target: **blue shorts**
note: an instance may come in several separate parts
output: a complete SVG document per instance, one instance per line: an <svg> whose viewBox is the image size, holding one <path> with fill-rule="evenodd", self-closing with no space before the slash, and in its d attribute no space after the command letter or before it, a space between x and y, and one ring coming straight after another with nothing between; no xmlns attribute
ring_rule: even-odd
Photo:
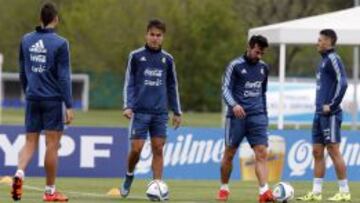
<svg viewBox="0 0 360 203"><path fill-rule="evenodd" d="M26 101L25 124L27 133L35 133L35 132L39 133L43 130L59 131L63 131L64 127L63 107L63 103L60 101L36 101L28 100Z"/></svg>
<svg viewBox="0 0 360 203"><path fill-rule="evenodd" d="M168 120L169 118L167 114L152 114L138 113L134 113L134 114L130 122L129 129L129 135L130 139L147 139L148 134L150 134L150 137L161 137L166 138L167 133L167 126Z"/></svg>
<svg viewBox="0 0 360 203"><path fill-rule="evenodd" d="M268 119L265 114L259 114L257 115L253 115L247 116L243 119L232 117L226 117L225 134L225 144L230 147L235 148L239 147L239 146L245 136L251 147L253 147L256 145L263 145L268 146L268 133L267 135Z"/></svg>
<svg viewBox="0 0 360 203"><path fill-rule="evenodd" d="M342 117L342 113L341 111L337 113L332 115L324 115L316 113L314 117L312 131L312 138L313 144L323 144L340 143L341 141L341 129Z"/></svg>

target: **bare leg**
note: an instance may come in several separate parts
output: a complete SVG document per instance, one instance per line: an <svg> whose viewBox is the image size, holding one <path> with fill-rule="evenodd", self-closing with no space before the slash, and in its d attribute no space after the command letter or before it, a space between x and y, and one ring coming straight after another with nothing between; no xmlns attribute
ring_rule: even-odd
<svg viewBox="0 0 360 203"><path fill-rule="evenodd" d="M264 186L268 181L268 175L267 156L267 147L264 145L255 145L253 148L255 155L255 161L256 159L255 166L255 173L257 177L259 185L262 186Z"/></svg>
<svg viewBox="0 0 360 203"><path fill-rule="evenodd" d="M46 185L55 185L55 181L57 172L58 160L58 150L60 146L60 141L62 134L62 132L58 131L45 131L46 137L46 146L45 161L46 181Z"/></svg>
<svg viewBox="0 0 360 203"><path fill-rule="evenodd" d="M328 144L327 147L328 152L332 160L336 171L337 177L339 180L343 180L347 178L346 170L346 166L344 162L343 158L340 152L339 145L340 144Z"/></svg>
<svg viewBox="0 0 360 203"><path fill-rule="evenodd" d="M314 177L317 178L323 178L325 174L325 165L324 152L325 146L321 144L313 144L313 148L314 166Z"/></svg>
<svg viewBox="0 0 360 203"><path fill-rule="evenodd" d="M21 150L19 154L19 158L18 169L25 171L26 168L28 164L31 160L34 153L37 149L39 140L39 133L27 133L26 138L26 140L25 144Z"/></svg>
<svg viewBox="0 0 360 203"><path fill-rule="evenodd" d="M160 179L162 178L163 170L163 147L165 143L165 138L159 137L155 137L151 138L151 144L153 156L152 165L153 175L153 179Z"/></svg>
<svg viewBox="0 0 360 203"><path fill-rule="evenodd" d="M131 142L131 149L128 156L128 172L132 173L133 172L134 172L137 162L138 163L142 149L144 145L145 141L144 139L132 139Z"/></svg>
<svg viewBox="0 0 360 203"><path fill-rule="evenodd" d="M226 146L224 153L224 155L221 164L221 183L224 184L228 184L232 170L232 162L237 150L237 148L232 148L228 146Z"/></svg>

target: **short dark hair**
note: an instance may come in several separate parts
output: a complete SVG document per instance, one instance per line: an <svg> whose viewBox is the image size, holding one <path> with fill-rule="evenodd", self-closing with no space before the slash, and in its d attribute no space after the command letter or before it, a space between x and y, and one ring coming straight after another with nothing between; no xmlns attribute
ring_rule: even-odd
<svg viewBox="0 0 360 203"><path fill-rule="evenodd" d="M153 19L149 21L147 27L147 31L148 31L152 28L156 28L160 30L164 33L166 32L166 24L160 20L158 19Z"/></svg>
<svg viewBox="0 0 360 203"><path fill-rule="evenodd" d="M40 16L42 22L44 26L45 27L53 21L54 19L58 14L58 12L55 4L51 2L47 2L45 3L44 3L41 9Z"/></svg>
<svg viewBox="0 0 360 203"><path fill-rule="evenodd" d="M269 46L268 43L267 38L263 37L265 36L259 35L252 35L250 39L248 43L249 43L250 48L254 48L254 47L256 43L259 47L263 48L267 48Z"/></svg>
<svg viewBox="0 0 360 203"><path fill-rule="evenodd" d="M320 31L320 35L323 35L330 38L331 40L331 45L334 46L336 44L337 40L337 36L336 32L332 29L324 29Z"/></svg>

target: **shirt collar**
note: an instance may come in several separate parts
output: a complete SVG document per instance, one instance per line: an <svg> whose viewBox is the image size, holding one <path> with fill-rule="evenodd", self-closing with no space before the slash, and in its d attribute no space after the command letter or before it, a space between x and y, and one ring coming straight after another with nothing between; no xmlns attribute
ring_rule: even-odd
<svg viewBox="0 0 360 203"><path fill-rule="evenodd" d="M51 33L55 32L55 29L53 28L44 28L40 26L38 26L35 28L36 32L43 33Z"/></svg>
<svg viewBox="0 0 360 203"><path fill-rule="evenodd" d="M145 45L146 50L147 50L153 53L158 53L162 51L162 50L161 46L159 49L154 49L150 47L146 44Z"/></svg>

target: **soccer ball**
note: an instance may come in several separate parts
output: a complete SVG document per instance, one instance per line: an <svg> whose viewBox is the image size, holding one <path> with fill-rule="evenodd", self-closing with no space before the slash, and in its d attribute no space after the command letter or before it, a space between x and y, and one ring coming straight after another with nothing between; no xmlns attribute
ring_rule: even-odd
<svg viewBox="0 0 360 203"><path fill-rule="evenodd" d="M294 198L294 189L289 183L283 182L279 182L279 183L275 185L273 189L273 193L274 199L278 202L280 202L285 203Z"/></svg>
<svg viewBox="0 0 360 203"><path fill-rule="evenodd" d="M146 192L147 197L152 201L161 201L168 200L169 198L169 194L168 187L165 182L164 182L160 180L153 180L148 184L148 188Z"/></svg>

